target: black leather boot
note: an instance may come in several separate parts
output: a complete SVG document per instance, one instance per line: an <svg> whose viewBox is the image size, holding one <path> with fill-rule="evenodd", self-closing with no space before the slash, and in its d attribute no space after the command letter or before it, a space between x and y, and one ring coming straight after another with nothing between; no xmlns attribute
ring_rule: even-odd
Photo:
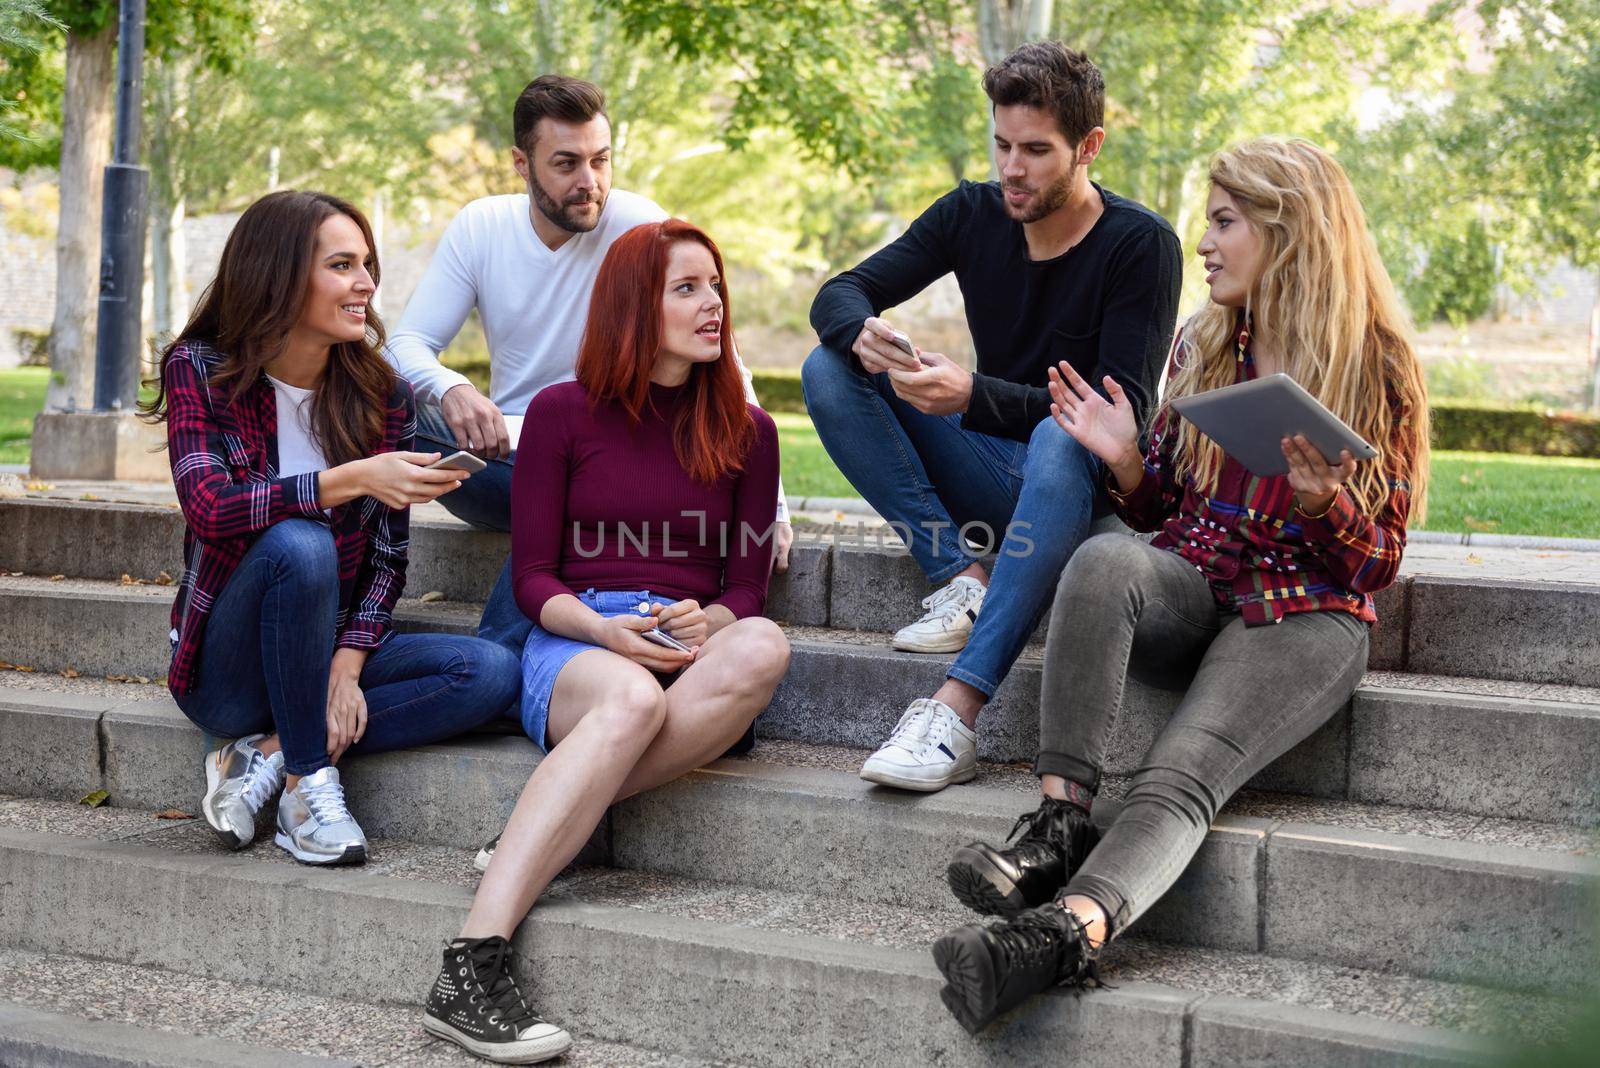
<svg viewBox="0 0 1600 1068"><path fill-rule="evenodd" d="M1062 888L1100 838L1087 813L1073 803L1045 797L1036 811L1020 816L1008 839L1015 843L1002 850L978 841L956 850L947 869L947 879L954 894L963 904L981 914L1010 916L1050 900Z"/></svg>
<svg viewBox="0 0 1600 1068"><path fill-rule="evenodd" d="M1096 963L1083 922L1072 912L1053 901L997 924L964 926L942 936L933 947L934 960L947 981L941 992L941 1000L967 1031L974 1034L1030 997L1055 985L1082 986L1098 982Z"/></svg>

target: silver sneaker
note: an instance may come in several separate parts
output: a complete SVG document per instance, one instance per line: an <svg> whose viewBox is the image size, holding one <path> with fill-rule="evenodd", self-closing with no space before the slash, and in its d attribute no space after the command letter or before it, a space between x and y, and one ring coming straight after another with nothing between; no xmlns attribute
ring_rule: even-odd
<svg viewBox="0 0 1600 1068"><path fill-rule="evenodd" d="M276 843L301 862L317 865L360 864L366 861L367 841L361 829L347 809L337 768L327 767L302 778L294 789L284 793L278 804Z"/></svg>
<svg viewBox="0 0 1600 1068"><path fill-rule="evenodd" d="M284 761L281 751L265 757L256 745L266 734L257 734L238 739L207 756L205 760L207 787L201 806L204 818L225 845L233 850L249 845L255 835L257 815L271 798L281 792L285 779Z"/></svg>

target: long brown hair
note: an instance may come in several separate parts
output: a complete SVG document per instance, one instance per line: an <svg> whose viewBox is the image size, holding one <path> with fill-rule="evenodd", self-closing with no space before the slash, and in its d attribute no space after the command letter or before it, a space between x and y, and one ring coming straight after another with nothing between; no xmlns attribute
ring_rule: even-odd
<svg viewBox="0 0 1600 1068"><path fill-rule="evenodd" d="M303 310L315 259L318 229L332 215L347 215L359 228L370 252L365 265L376 286L379 270L371 226L358 209L342 199L320 192L285 190L266 195L249 206L236 223L225 244L214 280L206 287L189 322L162 351L155 397L139 409L152 423L165 420L167 403L165 373L175 350L189 343L205 343L222 357L211 372L207 385L230 405L262 376L264 366L280 355ZM309 430L331 466L368 456L381 442L387 409L395 384L394 372L381 354L386 332L369 303L364 339L333 344L324 376L313 397Z"/></svg>
<svg viewBox="0 0 1600 1068"><path fill-rule="evenodd" d="M688 403L680 405L674 417L673 434L677 459L695 480L708 485L742 468L755 436L755 426L747 408L742 378L733 357L732 316L726 276L719 250L707 234L683 220L669 219L635 226L612 244L597 275L576 367L576 378L594 401L619 401L637 423L649 401L650 380L662 334L662 299L671 246L682 241L698 242L710 252L722 285L722 323L719 359L692 365L687 386Z"/></svg>
<svg viewBox="0 0 1600 1068"><path fill-rule="evenodd" d="M1421 368L1410 339L1410 329L1370 233L1359 200L1344 170L1331 155L1307 141L1261 138L1219 152L1210 167L1210 183L1227 191L1250 227L1261 237L1264 268L1245 312L1209 303L1185 324L1183 335L1188 358L1169 384L1163 403L1233 383L1236 339L1245 320L1266 327L1284 346L1285 372L1380 451L1375 461L1361 464L1347 486L1360 510L1373 516L1387 494L1386 480L1392 475L1409 483L1412 523L1424 519L1429 468L1429 409ZM1175 452L1177 474L1191 476L1201 492L1213 493L1222 461L1221 448L1186 421L1180 423Z"/></svg>

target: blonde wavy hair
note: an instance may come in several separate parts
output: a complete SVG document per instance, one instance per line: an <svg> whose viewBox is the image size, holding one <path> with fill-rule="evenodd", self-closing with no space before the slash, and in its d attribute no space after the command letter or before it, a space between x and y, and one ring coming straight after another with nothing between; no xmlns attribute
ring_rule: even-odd
<svg viewBox="0 0 1600 1068"><path fill-rule="evenodd" d="M1429 416L1423 375L1410 339L1409 325L1368 230L1361 205L1344 170L1329 154L1307 141L1263 138L1240 144L1217 155L1210 166L1210 183L1225 190L1262 244L1262 272L1251 293L1243 319L1273 336L1284 355L1284 371L1380 451L1373 461L1361 463L1346 487L1363 514L1376 515L1387 495L1389 477L1410 482L1410 520L1424 517L1429 447ZM1164 402L1232 384L1236 376L1236 342L1242 324L1240 310L1209 302L1184 325L1185 359L1168 384ZM1187 421L1180 421L1174 450L1175 474L1190 477L1201 492L1214 493L1222 463L1222 449Z"/></svg>

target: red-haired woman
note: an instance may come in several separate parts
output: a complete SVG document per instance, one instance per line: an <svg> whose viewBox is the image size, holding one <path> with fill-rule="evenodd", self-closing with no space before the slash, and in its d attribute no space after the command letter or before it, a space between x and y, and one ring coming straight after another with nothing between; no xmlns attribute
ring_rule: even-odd
<svg viewBox="0 0 1600 1068"><path fill-rule="evenodd" d="M443 968L428 1000L424 1027L487 1058L520 1064L557 1055L571 1043L566 1031L540 1020L523 1000L510 970L508 939L551 879L576 856L611 803L677 778L728 750L766 705L788 665L788 643L778 627L763 616L778 486L778 435L770 417L747 402L733 353L721 254L707 235L679 219L637 226L614 243L597 275L574 381L547 387L527 409L513 480L513 580L518 606L535 624L524 649L521 718L526 732L549 752L528 782L502 835L486 849L491 858L461 936L444 951ZM684 649L663 646L647 637L660 629Z"/></svg>

